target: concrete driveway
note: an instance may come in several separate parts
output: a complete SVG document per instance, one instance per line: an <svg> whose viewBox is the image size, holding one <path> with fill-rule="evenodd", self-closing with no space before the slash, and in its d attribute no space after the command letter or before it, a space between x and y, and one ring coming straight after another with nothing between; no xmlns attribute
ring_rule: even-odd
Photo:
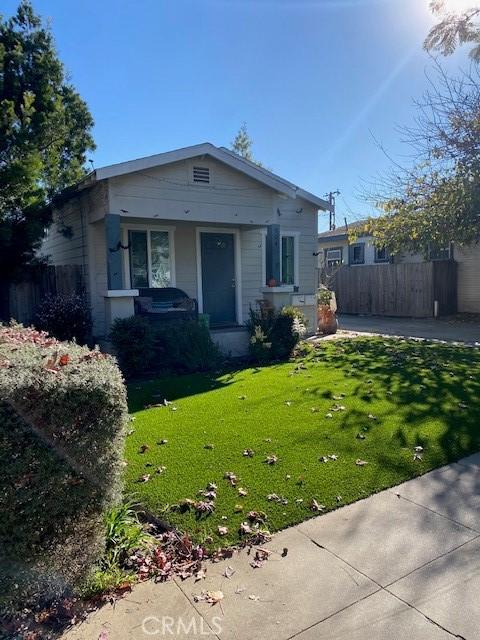
<svg viewBox="0 0 480 640"><path fill-rule="evenodd" d="M446 318L432 319L412 319L388 317L370 316L340 315L339 320L339 328L343 330L364 333L377 333L391 335L432 339L460 342L471 344L480 343L480 322Z"/></svg>
<svg viewBox="0 0 480 640"><path fill-rule="evenodd" d="M184 638L207 637L244 640L450 640L454 638L479 639L480 633L480 453L399 486L277 534L266 547L272 552L263 568L251 568L252 555L243 550L227 561L207 565L207 579L195 582L191 579L160 584L149 582L138 585L127 597L92 614L87 620L64 635L64 640L97 640L103 630L110 640L144 640L148 638ZM221 591L225 598L213 607L205 602L196 602L194 596L204 590Z"/></svg>

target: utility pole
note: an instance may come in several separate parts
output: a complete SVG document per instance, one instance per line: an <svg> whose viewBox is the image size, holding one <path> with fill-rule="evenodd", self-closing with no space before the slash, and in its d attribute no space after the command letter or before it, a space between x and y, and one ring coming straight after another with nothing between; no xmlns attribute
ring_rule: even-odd
<svg viewBox="0 0 480 640"><path fill-rule="evenodd" d="M329 229L333 231L336 227L335 216L335 199L337 195L340 195L340 191L337 189L336 191L327 193L325 197L327 197L330 205L329 218Z"/></svg>

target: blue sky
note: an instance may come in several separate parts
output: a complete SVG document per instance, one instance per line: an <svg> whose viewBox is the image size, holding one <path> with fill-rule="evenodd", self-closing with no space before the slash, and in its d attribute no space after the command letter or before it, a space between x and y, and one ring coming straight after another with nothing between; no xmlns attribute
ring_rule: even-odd
<svg viewBox="0 0 480 640"><path fill-rule="evenodd" d="M96 167L205 141L228 146L243 120L254 140L254 155L273 171L320 195L338 188L342 193L337 202L337 225L346 217L350 221L371 212L361 197L363 186L389 165L374 139L380 140L393 156L403 153L397 126L411 123L415 111L411 101L425 90L431 61L421 46L432 20L425 0L103 0L33 0L36 11L50 19L59 52L77 89L88 103L94 117L97 150L92 156ZM15 10L17 1L2 0L2 13L7 16ZM445 63L453 69L466 60L461 51Z"/></svg>

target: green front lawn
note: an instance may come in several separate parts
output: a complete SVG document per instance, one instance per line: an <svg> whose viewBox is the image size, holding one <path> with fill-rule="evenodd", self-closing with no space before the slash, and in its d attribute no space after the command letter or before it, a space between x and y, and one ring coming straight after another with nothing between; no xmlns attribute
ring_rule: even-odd
<svg viewBox="0 0 480 640"><path fill-rule="evenodd" d="M250 368L224 373L162 378L129 386L130 411L135 417L127 443L126 487L148 510L202 541L212 535L214 545L237 542L239 525L251 510L267 513L267 529L275 531L315 515L310 506L313 498L328 511L386 488L480 449L480 350L470 348L392 339L373 338L324 343L300 361L259 368ZM200 493L211 481L218 486L214 514L198 517L193 510L183 512L173 507L184 499L202 500ZM223 476L232 471L238 479L235 487ZM422 459L413 460L416 446L423 447ZM220 538L217 526L228 526L229 534ZM274 465L264 462L271 455L279 458ZM166 399L173 404L147 408ZM282 501L267 500L269 494L276 494ZM253 457L243 456L244 449L252 449ZM138 482L143 475L150 475L148 482ZM239 487L248 491L246 496L239 495ZM357 459L369 463L360 466Z"/></svg>

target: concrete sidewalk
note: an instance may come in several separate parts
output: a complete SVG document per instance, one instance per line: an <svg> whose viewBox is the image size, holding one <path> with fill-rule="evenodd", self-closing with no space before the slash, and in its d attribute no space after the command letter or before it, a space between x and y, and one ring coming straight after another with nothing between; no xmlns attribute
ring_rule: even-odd
<svg viewBox="0 0 480 640"><path fill-rule="evenodd" d="M273 552L263 568L253 569L250 565L252 558L244 550L227 561L207 565L207 579L195 582L191 579L160 584L149 582L138 585L127 597L92 614L87 620L64 635L64 640L97 640L104 629L110 640L144 640L148 638L181 638L212 637L224 640L286 640L292 638L300 640L447 640L452 638L477 639L480 635L480 453L399 486L277 534L266 547ZM212 606L204 602L194 602L194 595L204 590L223 591L223 602ZM289 553L282 558L285 547Z"/></svg>
<svg viewBox="0 0 480 640"><path fill-rule="evenodd" d="M421 319L352 315L340 315L339 320L339 326L341 330L363 333L368 333L441 340L452 342L463 342L469 344L480 343L480 322L446 318L432 319Z"/></svg>

